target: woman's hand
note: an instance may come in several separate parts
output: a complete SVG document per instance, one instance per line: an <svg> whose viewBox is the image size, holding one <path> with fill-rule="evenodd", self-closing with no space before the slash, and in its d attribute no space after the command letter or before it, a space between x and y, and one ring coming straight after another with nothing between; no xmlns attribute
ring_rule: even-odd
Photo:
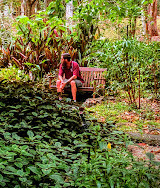
<svg viewBox="0 0 160 188"><path fill-rule="evenodd" d="M61 82L61 84L60 88L63 90L67 83L63 82Z"/></svg>

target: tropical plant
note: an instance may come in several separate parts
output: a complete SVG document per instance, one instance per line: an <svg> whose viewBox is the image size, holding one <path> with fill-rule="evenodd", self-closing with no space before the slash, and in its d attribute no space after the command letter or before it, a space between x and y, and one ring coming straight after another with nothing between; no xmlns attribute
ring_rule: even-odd
<svg viewBox="0 0 160 188"><path fill-rule="evenodd" d="M108 69L106 77L107 83L107 90L114 91L123 89L123 90L127 91L129 98L130 103L134 103L138 93L138 87L141 86L141 91L150 90L154 93L157 98L158 96L159 74L159 43L150 43L149 45L145 43L139 42L135 40L124 40L115 42L103 41L99 40L94 43L91 48L86 51L86 56L82 61L88 61L88 65L100 67L104 67ZM139 74L140 71L140 76Z"/></svg>
<svg viewBox="0 0 160 188"><path fill-rule="evenodd" d="M64 22L60 19L56 17L47 17L50 19L46 20L45 16L49 11L48 9L47 12L38 14L34 21L25 16L18 17L16 22L18 32L16 37L15 42L9 45L6 50L2 48L3 57L1 59L1 66L5 67L9 65L9 63L14 64L18 67L27 71L27 72L31 71L37 75L50 72L52 69L56 69L59 65L61 56L61 52L62 53L66 51L70 51L73 60L76 52L73 47L71 48L74 39L65 37L66 36Z"/></svg>

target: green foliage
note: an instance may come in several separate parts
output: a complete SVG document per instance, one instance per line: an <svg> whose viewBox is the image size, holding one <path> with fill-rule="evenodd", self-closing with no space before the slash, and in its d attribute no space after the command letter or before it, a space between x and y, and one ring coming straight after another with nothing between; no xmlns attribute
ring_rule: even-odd
<svg viewBox="0 0 160 188"><path fill-rule="evenodd" d="M48 18L48 21L45 17L47 13L46 12L44 13L40 13L36 15L34 20L32 20L27 17L18 17L17 20L17 26L18 32L17 34L23 36L19 38L21 39L17 39L14 45L14 50L11 50L10 54L14 54L12 58L16 64L20 67L26 67L24 68L30 70L35 73L40 72L48 72L58 67L62 51L63 50L65 51L66 45L67 47L66 43L70 44L69 42L64 39L62 39L62 32L66 31L63 25L64 22L60 19L56 17Z"/></svg>
<svg viewBox="0 0 160 188"><path fill-rule="evenodd" d="M67 27L66 21L64 16L65 12L65 6L68 1L58 0L52 2L51 2L46 11L41 11L30 19L25 16L21 16L17 17L15 25L18 32L16 33L15 42L13 42L4 49L2 51L3 56L0 63L4 67L8 66L9 63L15 64L22 69L29 70L33 72L37 76L41 75L46 72L50 72L52 69L56 69L59 64L61 53L70 51L69 52L71 55L73 60L79 60L80 63L87 49L91 47L96 38L99 38L101 29L98 24L104 25L100 20L106 20L106 18L118 24L125 18L129 18L128 26L130 24L129 33L130 35L135 28L135 19L140 16L143 5L147 4L151 1L135 1L131 0L123 1L111 1L93 0L89 2L81 1L73 1L74 9L74 15L72 19L72 24Z"/></svg>
<svg viewBox="0 0 160 188"><path fill-rule="evenodd" d="M25 81L29 80L29 79L28 75L25 74L23 70L20 70L14 66L10 66L7 68L2 68L0 71L0 79L5 79L11 81L19 80L23 80Z"/></svg>
<svg viewBox="0 0 160 188"><path fill-rule="evenodd" d="M136 95L137 90L139 82L139 70L140 72L140 82L142 90L150 90L156 94L158 98L158 86L160 82L159 77L160 79L159 72L159 51L160 47L158 43L152 43L148 44L140 42L136 40L126 40L113 42L105 41L100 40L93 43L92 47L87 50L86 54L86 58L83 59L88 61L88 65L92 66L101 67L107 68L107 73L106 77L107 83L107 89L111 91L121 90L122 89L128 92L130 102L133 102Z"/></svg>
<svg viewBox="0 0 160 188"><path fill-rule="evenodd" d="M7 47L8 43L13 40L12 39L11 33L9 29L10 28L8 28L3 24L1 24L0 35L0 46L3 45L5 47Z"/></svg>
<svg viewBox="0 0 160 188"><path fill-rule="evenodd" d="M5 68L9 63L15 64L21 69L29 70L35 73L36 77L41 73L48 72L52 70L57 68L60 62L60 57L63 52L69 52L73 60L78 58L81 59L86 49L86 45L93 41L95 38L96 31L98 30L99 14L100 9L97 5L97 1L92 1L87 4L84 3L74 2L75 5L73 22L75 23L71 27L66 25L66 21L64 18L65 2L58 0L57 1L51 2L46 11L42 11L35 15L30 19L26 16L18 16L14 25L16 27L17 31L15 38L15 42L7 46L7 49L3 49L2 54L3 52L2 64Z"/></svg>
<svg viewBox="0 0 160 188"><path fill-rule="evenodd" d="M76 180L76 184L80 187L112 187L147 187L145 186L150 187L152 186L149 182L155 179L154 175L149 176L146 174L150 173L148 168L137 162L132 162L128 160L128 156L124 157L125 156L125 152L122 153L116 150L114 150L111 152L108 151L94 155L89 164L85 162L82 162L79 166L79 172L75 178ZM145 180L147 177L148 181L146 183ZM138 171L138 175L136 175L137 170ZM78 164L74 165L78 167ZM127 152L126 155L128 155ZM131 157L130 160L132 160Z"/></svg>
<svg viewBox="0 0 160 188"><path fill-rule="evenodd" d="M99 20L100 18L101 2L96 0L94 0L87 3L83 2L75 2L74 5L76 8L74 14L73 21L74 19L76 32L79 35L75 35L75 39L77 43L79 49L82 56L83 58L83 53L84 53L86 49L86 45L94 41L96 32L100 32L98 26Z"/></svg>
<svg viewBox="0 0 160 188"><path fill-rule="evenodd" d="M80 128L81 120L78 114L77 108L72 106L69 104L61 104L54 96L43 93L40 89L36 89L35 85L31 86L27 83L14 82L7 85L1 82L0 91L0 122L1 120L0 129L1 138L0 141L1 145L0 152L1 152L0 157L1 167L0 169L2 182L1 186L6 187L12 187L16 186L24 187L29 186L34 187L38 186L43 187L50 185L65 185L64 179L69 171L69 165L72 161L71 158L75 159L79 156L74 152L72 143L77 131L81 132ZM80 138L77 134L77 142Z"/></svg>
<svg viewBox="0 0 160 188"><path fill-rule="evenodd" d="M121 131L116 131L112 122L102 124L97 122L93 122L89 119L80 117L78 107L68 102L62 103L57 100L57 96L45 92L30 83L14 82L10 83L1 81L0 86L0 165L0 173L1 187L122 187L126 186L131 187L136 187L140 185L147 185L151 187L158 186L158 172L152 163L149 168L146 163L136 162L132 156L128 153L124 147L130 143ZM111 148L106 144L111 143ZM153 161L153 156L151 156Z"/></svg>
<svg viewBox="0 0 160 188"><path fill-rule="evenodd" d="M110 1L106 1L104 4L106 5L105 9L106 8L109 18L110 19L115 22L120 21L125 18L129 18L130 19L135 18L141 15L143 6L152 2L152 0L119 0L117 1L112 1L112 4Z"/></svg>
<svg viewBox="0 0 160 188"><path fill-rule="evenodd" d="M52 1L47 8L48 13L47 11L47 13L50 17L57 16L59 18L63 18L65 16L65 12L66 2L63 0L55 0L57 1Z"/></svg>
<svg viewBox="0 0 160 188"><path fill-rule="evenodd" d="M17 21L14 25L17 27L17 32L14 43L8 45L7 49L2 48L2 52L3 56L0 60L0 64L3 68L10 64L14 64L18 67L27 71L27 72L31 71L36 77L42 77L43 74L49 72L53 69L56 69L59 65L62 52L68 52L73 42L73 38L67 38L66 35L67 33L65 25L65 21L59 18L55 15L50 17L50 12L53 6L49 6L46 12L41 12L36 15L34 19L30 19L25 16L21 16L17 17ZM75 57L74 48L72 47L73 52L71 52L72 59L76 58Z"/></svg>
<svg viewBox="0 0 160 188"><path fill-rule="evenodd" d="M136 33L136 30L137 18L145 14L146 9L143 7L147 6L154 1L152 0L119 0L117 1L108 1L102 2L102 10L103 18L106 19L106 18L108 19L115 24L115 28L117 29L119 36L123 38L126 34L126 32L124 34L124 28L126 30L126 26L122 26L121 23L125 20L126 24L127 22L128 30L128 34L130 37L134 37Z"/></svg>

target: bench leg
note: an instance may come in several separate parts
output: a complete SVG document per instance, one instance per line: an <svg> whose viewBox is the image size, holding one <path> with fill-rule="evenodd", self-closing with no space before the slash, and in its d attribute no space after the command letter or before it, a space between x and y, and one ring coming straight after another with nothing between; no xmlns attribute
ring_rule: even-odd
<svg viewBox="0 0 160 188"><path fill-rule="evenodd" d="M96 85L96 81L94 79L93 91L93 98L95 98Z"/></svg>
<svg viewBox="0 0 160 188"><path fill-rule="evenodd" d="M49 78L49 88L51 88L51 84L52 80L53 79Z"/></svg>

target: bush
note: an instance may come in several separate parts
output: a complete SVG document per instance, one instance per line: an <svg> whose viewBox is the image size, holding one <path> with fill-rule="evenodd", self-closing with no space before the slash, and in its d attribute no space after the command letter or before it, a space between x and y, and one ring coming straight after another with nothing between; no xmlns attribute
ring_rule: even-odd
<svg viewBox="0 0 160 188"><path fill-rule="evenodd" d="M29 80L29 76L25 74L23 70L20 70L14 66L10 66L7 68L2 68L0 71L0 79L3 79L1 80L5 79L9 81L14 81L18 80L16 81L21 80L25 81Z"/></svg>
<svg viewBox="0 0 160 188"><path fill-rule="evenodd" d="M112 91L123 90L127 91L131 103L134 102L136 96L137 97L139 81L139 70L140 72L140 81L141 89L144 93L145 90L154 93L157 98L159 92L158 87L160 83L159 59L160 59L159 52L160 47L159 43L152 43L148 44L140 42L136 40L129 40L125 40L113 42L99 40L92 44L92 48L91 46L86 53L86 57L82 61L88 61L88 66L93 66L107 68L107 73L106 78L107 82L106 85L108 91Z"/></svg>
<svg viewBox="0 0 160 188"><path fill-rule="evenodd" d="M84 116L81 118L78 107L73 105L67 101L62 103L56 99L59 98L51 93L47 93L36 87L35 83L23 82L7 82L1 81L0 86L0 165L0 175L1 187L87 187L134 187L147 185L151 187L157 186L158 172L151 163L149 167L146 163L136 162L132 156L128 153L124 147L129 142L122 132L114 130L114 125L110 122L103 124L94 121L94 122ZM112 144L112 148L107 145L108 141Z"/></svg>
<svg viewBox="0 0 160 188"><path fill-rule="evenodd" d="M77 154L73 152L73 141L77 131L81 132L81 127L80 129L81 121L77 109L69 104L62 104L56 100L56 97L48 94L43 93L40 89L36 89L28 83L21 82L12 82L14 83L0 85L0 103L1 139L0 138L1 145L1 171L2 187L12 187L16 186L24 187L29 186L34 187L38 186L42 187L46 184L47 185L61 184L61 183L65 184L64 180L69 169L68 164L72 162L71 158L78 158Z"/></svg>

